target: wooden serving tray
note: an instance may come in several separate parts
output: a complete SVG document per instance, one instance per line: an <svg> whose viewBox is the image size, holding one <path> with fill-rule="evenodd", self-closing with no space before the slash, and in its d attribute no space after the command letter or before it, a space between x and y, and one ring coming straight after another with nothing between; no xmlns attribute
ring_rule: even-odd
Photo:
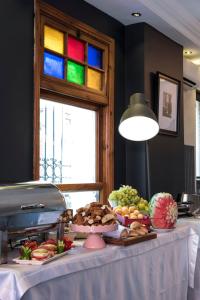
<svg viewBox="0 0 200 300"><path fill-rule="evenodd" d="M151 232L143 236L136 237L118 238L107 237L105 236L103 237L105 242L108 243L117 245L121 245L126 246L138 243L149 240L157 238L157 233L153 232Z"/></svg>

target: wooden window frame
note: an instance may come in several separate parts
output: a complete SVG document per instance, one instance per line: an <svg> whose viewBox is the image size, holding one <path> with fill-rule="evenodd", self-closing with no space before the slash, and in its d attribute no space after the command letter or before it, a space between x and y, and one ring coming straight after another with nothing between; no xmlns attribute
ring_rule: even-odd
<svg viewBox="0 0 200 300"><path fill-rule="evenodd" d="M71 82L67 82L67 88L66 85L66 80L62 79L52 78L51 76L43 75L41 70L41 85L45 88L49 89L53 85L54 90L56 89L58 92L66 94L88 100L99 103L106 104L108 103L107 83L108 63L108 45L102 43L98 40L88 37L85 32L81 32L80 29L70 28L68 23L73 23L68 21L66 23L68 33L65 33L64 36L65 36L64 43L66 43L67 36L70 34L76 38L80 38L86 44L84 49L87 49L89 43L101 49L103 53L103 68L101 69L89 65L85 62L80 62L75 60L71 58L65 53L62 55L48 49L45 49L49 52L65 59L66 58L79 64L85 66L85 78L87 78L87 71L88 67L93 70L97 71L102 74L102 79L103 77L102 83L103 87L101 91L95 90L89 88L84 84L83 86L75 84ZM57 24L50 19L49 14L48 17L43 15L41 22L41 35L43 38L44 34L43 29L45 24L56 29L59 31L66 32L63 25ZM43 58L41 55L41 69L43 64ZM45 44L43 40L41 40L41 44ZM43 52L43 46L41 50ZM87 51L85 51L85 52L87 56ZM64 74L66 72L64 69ZM66 21L66 15L65 18ZM65 68L66 70L66 64Z"/></svg>
<svg viewBox="0 0 200 300"><path fill-rule="evenodd" d="M56 184L63 191L87 191L98 190L100 193L100 201L106 204L109 193L113 190L114 166L114 132L113 128L114 118L114 40L111 38L99 32L87 25L65 14L51 6L38 0L35 0L35 28L34 59L34 133L33 166L33 174L34 180L39 180L39 161L40 155L39 140L40 136L39 132L40 102L40 98L42 98L94 110L96 111L97 136L96 145L97 152L96 159L96 183L66 184ZM48 24L65 32L67 26L67 31L71 34L78 32L80 38L104 50L103 64L104 68L103 91L98 91L84 87L80 87L72 83L65 82L43 75L43 55L44 48L40 45L43 45L43 29L45 20L48 20Z"/></svg>

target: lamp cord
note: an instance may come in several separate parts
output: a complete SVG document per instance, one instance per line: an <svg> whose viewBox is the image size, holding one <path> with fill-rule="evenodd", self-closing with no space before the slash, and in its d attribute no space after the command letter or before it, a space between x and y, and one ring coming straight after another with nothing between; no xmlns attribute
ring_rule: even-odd
<svg viewBox="0 0 200 300"><path fill-rule="evenodd" d="M146 164L146 179L147 179L146 183L147 195L148 199L150 199L151 195L150 178L150 173L149 158L149 148L148 141L145 141L145 152L146 156L145 154Z"/></svg>

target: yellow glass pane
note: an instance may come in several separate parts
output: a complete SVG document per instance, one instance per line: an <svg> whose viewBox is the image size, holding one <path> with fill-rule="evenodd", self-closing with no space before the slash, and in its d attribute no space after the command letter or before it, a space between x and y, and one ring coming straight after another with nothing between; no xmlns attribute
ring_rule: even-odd
<svg viewBox="0 0 200 300"><path fill-rule="evenodd" d="M92 69L88 68L87 77L87 85L90 89L91 88L98 90L101 90L102 88L102 74L99 72Z"/></svg>
<svg viewBox="0 0 200 300"><path fill-rule="evenodd" d="M64 53L64 34L61 32L51 27L45 25L44 28L44 47L59 53L62 54Z"/></svg>

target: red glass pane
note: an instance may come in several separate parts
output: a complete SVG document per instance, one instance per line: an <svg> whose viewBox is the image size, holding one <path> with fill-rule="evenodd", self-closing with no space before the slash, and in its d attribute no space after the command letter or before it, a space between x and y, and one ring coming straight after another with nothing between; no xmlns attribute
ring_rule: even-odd
<svg viewBox="0 0 200 300"><path fill-rule="evenodd" d="M81 41L71 36L68 36L68 57L73 58L71 59L77 60L83 62L84 62L85 52L85 46L84 42Z"/></svg>

